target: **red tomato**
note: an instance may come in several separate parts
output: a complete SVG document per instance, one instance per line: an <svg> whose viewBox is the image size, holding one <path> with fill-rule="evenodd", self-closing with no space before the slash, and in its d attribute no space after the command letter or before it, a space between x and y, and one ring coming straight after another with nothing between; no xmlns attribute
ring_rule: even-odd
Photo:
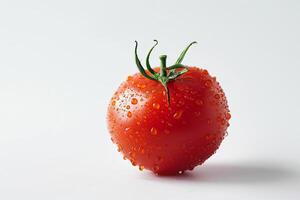
<svg viewBox="0 0 300 200"><path fill-rule="evenodd" d="M151 170L155 173L161 175L180 174L187 170L191 170L196 166L201 164L215 152L224 138L230 117L227 101L223 91L216 79L210 75L207 70L194 67L183 67L187 71L175 79L168 81L165 87L161 82L146 78L140 73L129 76L127 80L122 83L112 98L108 108L108 127L111 134L112 141L118 146L118 151L122 152L125 159L130 160L133 166L139 166L140 170L146 169ZM153 71L158 73L159 69L155 68ZM174 71L179 73L179 67Z"/></svg>

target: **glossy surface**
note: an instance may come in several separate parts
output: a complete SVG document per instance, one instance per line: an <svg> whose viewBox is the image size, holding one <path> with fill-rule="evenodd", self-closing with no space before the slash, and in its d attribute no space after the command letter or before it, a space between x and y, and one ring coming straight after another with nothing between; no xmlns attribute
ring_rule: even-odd
<svg viewBox="0 0 300 200"><path fill-rule="evenodd" d="M201 164L213 154L218 148L223 139L226 134L226 130L229 125L228 121L231 117L224 92L215 78L209 75L207 71L194 67L189 67L189 71L174 81L168 82L168 87L170 91L170 105L167 104L166 94L163 86L159 83L148 79L139 74L131 76L120 86L109 104L107 117L108 121L108 126L112 140L117 146L119 151L123 153L125 159L129 159L134 166L138 166L140 170L147 169L151 170L157 174L164 175L182 173L186 170L191 170L196 166Z"/></svg>

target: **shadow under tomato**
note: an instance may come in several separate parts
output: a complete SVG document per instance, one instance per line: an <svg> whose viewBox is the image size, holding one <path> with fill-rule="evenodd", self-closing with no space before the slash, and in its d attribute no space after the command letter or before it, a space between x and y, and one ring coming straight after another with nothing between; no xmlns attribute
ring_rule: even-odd
<svg viewBox="0 0 300 200"><path fill-rule="evenodd" d="M159 176L147 175L147 179L172 180L191 182L213 183L216 184L220 183L237 184L261 183L272 182L276 182L288 180L292 179L298 176L299 178L299 174L292 170L280 165L272 163L266 163L260 164L246 163L244 164L209 164L196 168L195 170L186 172L180 175L172 176Z"/></svg>

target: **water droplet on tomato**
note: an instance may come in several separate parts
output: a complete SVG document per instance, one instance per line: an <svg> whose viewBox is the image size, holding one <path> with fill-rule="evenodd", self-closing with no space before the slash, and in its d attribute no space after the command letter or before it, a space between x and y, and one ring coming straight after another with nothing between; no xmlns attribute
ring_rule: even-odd
<svg viewBox="0 0 300 200"><path fill-rule="evenodd" d="M206 82L205 80L205 87L210 88L212 84L212 81L211 80L207 80Z"/></svg>
<svg viewBox="0 0 300 200"><path fill-rule="evenodd" d="M123 148L122 147L120 144L117 145L118 147L117 151L119 152L122 151Z"/></svg>
<svg viewBox="0 0 300 200"><path fill-rule="evenodd" d="M140 152L142 153L140 154L144 154L145 152L144 148L141 148Z"/></svg>
<svg viewBox="0 0 300 200"><path fill-rule="evenodd" d="M217 93L214 97L216 98L214 99L219 99L220 97L219 93L218 95Z"/></svg>
<svg viewBox="0 0 300 200"><path fill-rule="evenodd" d="M127 104L126 109L130 109L130 105L128 105Z"/></svg>
<svg viewBox="0 0 300 200"><path fill-rule="evenodd" d="M229 113L227 113L225 117L226 117L227 120L231 119L231 114Z"/></svg>
<svg viewBox="0 0 300 200"><path fill-rule="evenodd" d="M129 81L130 81L134 78L132 76L128 76L127 79Z"/></svg>
<svg viewBox="0 0 300 200"><path fill-rule="evenodd" d="M116 100L112 101L112 106L115 106L116 105L116 101L114 101Z"/></svg>
<svg viewBox="0 0 300 200"><path fill-rule="evenodd" d="M143 89L147 86L144 84L137 84L137 87Z"/></svg>
<svg viewBox="0 0 300 200"><path fill-rule="evenodd" d="M150 130L152 135L157 135L157 129L153 127L152 126L151 130Z"/></svg>
<svg viewBox="0 0 300 200"><path fill-rule="evenodd" d="M200 113L202 112L198 111L196 112L195 113L196 117L198 117L202 114Z"/></svg>
<svg viewBox="0 0 300 200"><path fill-rule="evenodd" d="M169 122L167 122L167 124L170 128L171 127L173 126L174 125Z"/></svg>
<svg viewBox="0 0 300 200"><path fill-rule="evenodd" d="M143 171L144 170L144 166L142 165L140 165L139 168L140 171Z"/></svg>
<svg viewBox="0 0 300 200"><path fill-rule="evenodd" d="M135 160L131 159L130 161L133 166L137 166L135 165L137 164Z"/></svg>
<svg viewBox="0 0 300 200"><path fill-rule="evenodd" d="M131 118L132 117L132 113L129 111L128 110L127 117Z"/></svg>
<svg viewBox="0 0 300 200"><path fill-rule="evenodd" d="M160 104L156 103L152 103L154 104L152 105L154 109L158 109L156 110L160 109Z"/></svg>
<svg viewBox="0 0 300 200"><path fill-rule="evenodd" d="M205 103L203 101L198 99L197 101L196 99L196 104L199 106L203 105Z"/></svg>
<svg viewBox="0 0 300 200"><path fill-rule="evenodd" d="M173 116L175 120L176 119L180 119L183 113L183 111L181 110L177 111L176 111Z"/></svg>
<svg viewBox="0 0 300 200"><path fill-rule="evenodd" d="M159 166L158 165L154 165L153 169L155 173L156 172L159 170Z"/></svg>
<svg viewBox="0 0 300 200"><path fill-rule="evenodd" d="M136 156L137 155L133 152L129 152L129 157L131 158L135 158Z"/></svg>
<svg viewBox="0 0 300 200"><path fill-rule="evenodd" d="M183 171L178 171L178 174L183 174Z"/></svg>
<svg viewBox="0 0 300 200"><path fill-rule="evenodd" d="M131 104L136 105L138 102L139 101L135 98L132 98L131 100Z"/></svg>
<svg viewBox="0 0 300 200"><path fill-rule="evenodd" d="M180 100L178 102L179 107L180 105L184 105L184 102Z"/></svg>

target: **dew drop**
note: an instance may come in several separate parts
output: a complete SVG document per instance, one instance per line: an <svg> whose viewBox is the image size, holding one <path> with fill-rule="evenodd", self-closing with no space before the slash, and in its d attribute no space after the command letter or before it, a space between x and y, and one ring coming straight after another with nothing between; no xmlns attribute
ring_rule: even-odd
<svg viewBox="0 0 300 200"><path fill-rule="evenodd" d="M123 148L122 147L119 143L118 145L118 149L117 150L118 152L122 151Z"/></svg>
<svg viewBox="0 0 300 200"><path fill-rule="evenodd" d="M139 165L139 170L142 171L144 170L144 166L142 164L140 167Z"/></svg>
<svg viewBox="0 0 300 200"><path fill-rule="evenodd" d="M158 165L154 165L153 169L156 173L159 169L159 166Z"/></svg>
<svg viewBox="0 0 300 200"><path fill-rule="evenodd" d="M133 152L129 152L129 157L131 158L135 158L136 156L137 155Z"/></svg>
<svg viewBox="0 0 300 200"><path fill-rule="evenodd" d="M132 76L128 76L127 79L129 81L130 81L134 78Z"/></svg>
<svg viewBox="0 0 300 200"><path fill-rule="evenodd" d="M171 127L173 126L174 125L169 122L167 122L167 124L170 128Z"/></svg>
<svg viewBox="0 0 300 200"><path fill-rule="evenodd" d="M137 164L135 160L131 159L133 160L130 160L130 161L133 166L137 166L135 165Z"/></svg>
<svg viewBox="0 0 300 200"><path fill-rule="evenodd" d="M156 103L152 103L154 104L152 105L154 109L155 109L159 110L160 108L160 104Z"/></svg>
<svg viewBox="0 0 300 200"><path fill-rule="evenodd" d="M144 84L137 84L137 87L143 89L147 86Z"/></svg>
<svg viewBox="0 0 300 200"><path fill-rule="evenodd" d="M206 82L205 80L205 87L209 88L210 86L211 88L212 82L211 80L207 80Z"/></svg>
<svg viewBox="0 0 300 200"><path fill-rule="evenodd" d="M203 105L205 103L201 100L196 100L196 104L199 106Z"/></svg>
<svg viewBox="0 0 300 200"><path fill-rule="evenodd" d="M151 130L150 130L152 135L157 135L157 129L153 127L152 126Z"/></svg>
<svg viewBox="0 0 300 200"><path fill-rule="evenodd" d="M127 117L131 118L132 117L132 113L129 111L128 110Z"/></svg>
<svg viewBox="0 0 300 200"><path fill-rule="evenodd" d="M198 117L202 114L200 113L202 112L198 111L196 112L195 113L196 117Z"/></svg>
<svg viewBox="0 0 300 200"><path fill-rule="evenodd" d="M127 104L126 109L130 109L130 105L128 105Z"/></svg>
<svg viewBox="0 0 300 200"><path fill-rule="evenodd" d="M112 106L115 106L116 105L116 101L114 101L116 100L112 101Z"/></svg>
<svg viewBox="0 0 300 200"><path fill-rule="evenodd" d="M229 113L227 113L225 117L226 117L227 120L231 119L231 114Z"/></svg>
<svg viewBox="0 0 300 200"><path fill-rule="evenodd" d="M176 119L180 119L182 115L183 111L181 110L177 111L176 111L173 116L175 120Z"/></svg>
<svg viewBox="0 0 300 200"><path fill-rule="evenodd" d="M111 136L111 141L114 143L115 142L113 138Z"/></svg>
<svg viewBox="0 0 300 200"><path fill-rule="evenodd" d="M132 98L131 100L131 104L136 105L138 102L139 101L135 98Z"/></svg>

